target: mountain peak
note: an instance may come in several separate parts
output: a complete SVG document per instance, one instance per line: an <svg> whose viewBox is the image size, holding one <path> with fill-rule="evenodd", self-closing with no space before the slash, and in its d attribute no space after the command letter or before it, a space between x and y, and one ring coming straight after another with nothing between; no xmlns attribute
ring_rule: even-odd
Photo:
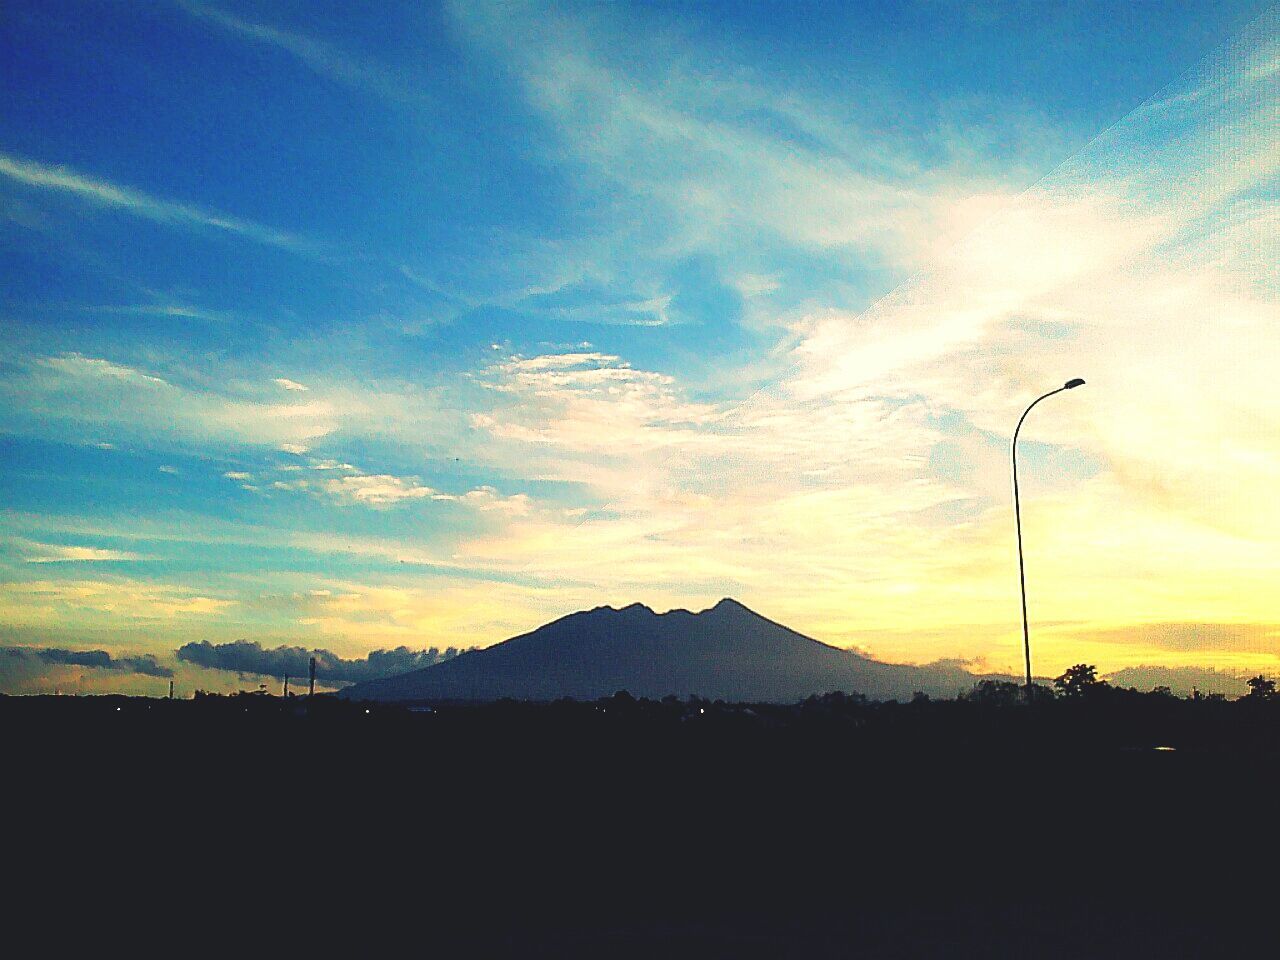
<svg viewBox="0 0 1280 960"><path fill-rule="evenodd" d="M603 605L595 607L590 610L568 615L572 617L587 615L608 615L626 613L655 613L652 609L643 603L637 601L624 606L615 607L611 605Z"/></svg>
<svg viewBox="0 0 1280 960"><path fill-rule="evenodd" d="M742 602L726 597L697 614L679 608L660 615L642 602L617 608L606 606L568 615L535 630L487 648L396 677L359 684L343 692L343 697L386 700L491 700L506 697L537 700L592 699L625 690L638 697L699 696L737 701L794 702L810 695L834 690L855 691L872 697L909 696L912 691L967 688L974 678L957 671L945 678L941 672L918 667L883 664L813 640L748 609Z"/></svg>

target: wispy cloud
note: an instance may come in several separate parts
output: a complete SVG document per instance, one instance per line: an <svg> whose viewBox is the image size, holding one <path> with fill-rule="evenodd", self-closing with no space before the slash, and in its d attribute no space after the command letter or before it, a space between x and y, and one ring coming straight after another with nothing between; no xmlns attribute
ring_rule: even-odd
<svg viewBox="0 0 1280 960"><path fill-rule="evenodd" d="M401 477L388 474L367 474L355 472L341 476L318 480L304 479L289 481L274 481L271 485L272 489L308 491L319 494L338 502L361 504L373 506L388 506L407 501L435 498L439 495L437 491L420 483L416 478Z"/></svg>
<svg viewBox="0 0 1280 960"><path fill-rule="evenodd" d="M50 544L27 541L20 544L26 562L40 564L98 562L129 562L143 560L148 558L133 552L98 547Z"/></svg>
<svg viewBox="0 0 1280 960"><path fill-rule="evenodd" d="M120 210L156 222L175 226L190 227L235 235L263 244L299 253L315 252L315 245L300 236L242 219L216 213L195 206L167 201L130 187L117 185L58 165L49 165L0 153L0 175L28 187L67 194L96 205Z"/></svg>
<svg viewBox="0 0 1280 960"><path fill-rule="evenodd" d="M103 314L152 316L182 320L186 319L220 323L233 319L233 315L224 311L211 310L179 303L158 303L154 304L108 305L84 307L85 312Z"/></svg>
<svg viewBox="0 0 1280 960"><path fill-rule="evenodd" d="M452 3L451 18L463 38L502 61L520 80L529 103L549 120L564 146L556 161L590 172L585 183L608 182L611 204L633 204L643 217L630 219L614 243L629 250L655 240L658 254L668 257L710 252L750 264L754 250L800 250L830 256L843 269L852 257L891 264L896 269L920 269L942 235L961 233L980 213L968 200L975 195L1005 193L1036 178L1065 143L1047 120L1033 125L994 104L1003 123L1026 126L1017 140L1026 150L1014 158L995 156L990 131L956 126L940 104L935 115L896 117L899 134L852 106L822 103L793 84L775 86L747 61L733 65L731 48L719 49L711 67L707 55L659 29L646 34L649 55L639 64L626 55L634 32L648 26L642 13L600 8L579 16L547 3Z"/></svg>
<svg viewBox="0 0 1280 960"><path fill-rule="evenodd" d="M33 359L24 365L0 387L0 395L10 394L14 411L23 411L33 420L26 427L47 436L56 424L70 439L83 439L83 434L110 428L113 435L128 435L153 444L160 437L168 443L230 443L272 445L303 442L333 432L343 411L334 401L316 398L282 403L265 396L179 385L138 366L75 353ZM24 428L20 419L15 417L13 427Z"/></svg>
<svg viewBox="0 0 1280 960"><path fill-rule="evenodd" d="M12 626L74 626L85 622L79 618L84 614L96 620L114 620L122 624L140 621L163 621L178 617L208 618L217 617L236 604L234 600L204 595L199 590L167 584L128 579L105 580L41 580L0 584L0 612Z"/></svg>
<svg viewBox="0 0 1280 960"><path fill-rule="evenodd" d="M412 104L425 102L431 99L423 84L405 72L397 72L384 65L362 60L344 52L332 44L299 32L245 19L209 4L177 0L177 6L193 16L255 43L266 45L286 53L319 75L351 87L368 90L387 100Z"/></svg>
<svg viewBox="0 0 1280 960"><path fill-rule="evenodd" d="M1164 650L1199 653L1232 652L1280 652L1280 624L1252 622L1223 623L1209 622L1157 622L1135 624L1089 632L1088 639L1097 641L1126 644L1137 644Z"/></svg>
<svg viewBox="0 0 1280 960"><path fill-rule="evenodd" d="M140 357L114 358L69 352L47 356L20 356L7 363L7 375L0 378L0 402L8 409L7 429L15 433L77 443L98 442L103 436L156 450L184 451L260 447L302 455L325 438L374 438L402 443L424 454L456 456L475 443L468 430L464 400L445 396L442 381L358 378L355 373L334 370L327 357L303 357L295 369L301 391L272 382L274 363L186 357L148 349ZM460 392L480 392L471 379L452 381Z"/></svg>
<svg viewBox="0 0 1280 960"><path fill-rule="evenodd" d="M504 495L488 484L458 493L445 492L424 484L419 477L367 472L352 464L336 460L305 457L302 463L273 464L254 472L237 470L224 472L223 477L236 482L245 489L257 492L290 492L305 493L341 506L357 505L378 508L390 507L418 501L430 501L456 504L483 512L499 512L511 515L522 515L531 512L531 500L524 494ZM304 456L305 451L296 451L297 456Z"/></svg>
<svg viewBox="0 0 1280 960"><path fill-rule="evenodd" d="M670 375L635 368L616 355L586 351L525 357L515 356L492 365L480 382L500 395L500 404L491 412L474 414L473 423L498 438L548 446L560 455L577 451L609 456L612 451L632 460L641 446L650 450L680 443L698 444L705 438L697 428L712 424L718 417L716 406L685 401Z"/></svg>

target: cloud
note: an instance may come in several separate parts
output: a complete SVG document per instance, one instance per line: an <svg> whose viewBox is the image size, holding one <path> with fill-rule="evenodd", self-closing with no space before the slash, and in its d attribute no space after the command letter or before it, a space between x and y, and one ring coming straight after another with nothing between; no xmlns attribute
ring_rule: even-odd
<svg viewBox="0 0 1280 960"><path fill-rule="evenodd" d="M70 545L49 544L26 541L21 544L25 552L24 560L29 563L47 564L52 563L106 562L123 562L143 560L147 558L133 552L113 549Z"/></svg>
<svg viewBox="0 0 1280 960"><path fill-rule="evenodd" d="M171 386L164 379L146 373L137 369L102 358L89 357L76 353L67 353L62 355L43 358L36 361L39 365L71 378L79 378L109 381L129 382L146 385Z"/></svg>
<svg viewBox="0 0 1280 960"><path fill-rule="evenodd" d="M1280 651L1280 624L1268 623L1157 622L1135 624L1118 628L1090 630L1087 634L1088 639L1109 643L1118 643L1179 652L1248 652L1255 653Z"/></svg>
<svg viewBox="0 0 1280 960"><path fill-rule="evenodd" d="M83 309L87 312L98 314L133 315L199 320L214 323L221 323L236 318L231 312L210 310L177 303L165 304L141 304L88 306Z"/></svg>
<svg viewBox="0 0 1280 960"><path fill-rule="evenodd" d="M443 494L421 483L418 478L384 474L370 474L350 464L335 460L308 458L306 464L289 464L257 474L240 471L224 472L224 477L239 482L245 489L305 493L340 504L385 507L418 500L456 500L454 496ZM290 478L271 480L272 475ZM306 471L320 476L305 476Z"/></svg>
<svg viewBox="0 0 1280 960"><path fill-rule="evenodd" d="M15 372L0 385L0 396L10 401L15 427L45 438L58 432L72 441L109 428L114 435L128 435L143 443L171 446L223 443L277 446L304 442L334 432L345 414L361 412L357 401L316 398L280 403L270 395L242 392L238 386L184 386L137 366L73 352L17 362ZM345 410L339 402L350 403Z"/></svg>
<svg viewBox="0 0 1280 960"><path fill-rule="evenodd" d="M657 372L632 370L622 357L604 353L517 359L490 369L488 385L519 400L474 414L472 421L542 476L580 479L612 499L705 480L725 497L747 483L786 499L805 489L895 479L928 485L970 524L1008 495L1001 438L1038 387L1084 373L1091 385L1055 409L1056 467L1074 481L1103 470L1120 483L1124 497L1076 519L1103 544L1136 515L1130 493L1161 508L1139 513L1155 525L1186 516L1260 542L1280 521L1271 496L1280 468L1268 439L1278 426L1264 399L1275 363L1276 290L1266 265L1275 261L1274 201L1265 191L1280 161L1268 128L1275 40L1225 51L1187 81L1188 90L1166 90L1026 192L970 180L965 196L907 164L913 190L898 190L893 169L867 180L860 153L817 161L858 127L833 125L800 104L745 84L687 70L694 56L672 58L673 67L640 77L608 53L615 24L607 15L582 22L535 5L454 7L464 33L513 64L532 101L559 125L571 152L633 189L638 199L686 212L693 229L716 229L717 219L765 216L772 190L780 190L779 214L756 225L782 233L802 228L810 201L820 228L787 238L794 245L824 247L846 227L919 274L868 310L822 307L789 318L791 337L783 379L744 404L706 403L690 418L685 384ZM797 147L723 116L746 104L773 110L820 136ZM947 443L964 475L932 475ZM873 220L847 215L839 198L857 195ZM1227 402L1215 385L1225 376L1240 384ZM877 135L874 150L894 157L896 145ZM719 248L720 239L701 236L702 249ZM707 197L709 215L688 198ZM751 196L746 214L733 197Z"/></svg>
<svg viewBox="0 0 1280 960"><path fill-rule="evenodd" d="M89 624L113 623L128 628L188 618L196 621L219 617L236 604L236 600L208 596L197 590L174 585L124 578L107 580L46 580L0 583L0 618L11 627L60 628L74 629Z"/></svg>
<svg viewBox="0 0 1280 960"><path fill-rule="evenodd" d="M338 442L349 439L397 443L429 457L456 456L472 443L461 398L447 394L442 381L379 379L373 382L352 370L343 378L326 356L323 368L299 374L306 391L280 388L254 360L187 357L147 349L134 358L95 356L76 351L0 360L0 405L7 411L6 430L21 435L81 444L97 441L105 435L136 448L206 455L239 447L270 448L301 456L325 438ZM480 392L470 379L454 378L453 385L469 395Z"/></svg>
<svg viewBox="0 0 1280 960"><path fill-rule="evenodd" d="M457 655L460 651L456 648L415 650L402 646L393 649L372 651L363 658L344 659L325 649L309 650L300 646L283 646L267 649L257 642L239 640L228 643L214 644L207 641L190 642L180 647L175 654L179 660L207 668L261 676L306 678L309 674L309 658L316 657L316 678L329 684L347 684L377 679L427 667Z"/></svg>
<svg viewBox="0 0 1280 960"><path fill-rule="evenodd" d="M517 356L490 366L478 381L498 396L488 410L471 414L472 425L498 441L512 445L506 456L559 478L599 483L629 489L656 455L673 456L678 448L690 452L711 447L720 410L716 405L685 400L672 376L635 368L616 355L586 351L523 357Z"/></svg>
<svg viewBox="0 0 1280 960"><path fill-rule="evenodd" d="M290 391L306 392L309 388L301 383L285 378L277 378L272 381L278 386L285 390Z"/></svg>
<svg viewBox="0 0 1280 960"><path fill-rule="evenodd" d="M304 480L294 481L277 481L271 485L274 489L289 490L306 490L321 494L336 501L374 506L386 506L408 501L433 498L438 492L420 483L417 479L384 474L366 474L356 472L345 476L317 481Z"/></svg>
<svg viewBox="0 0 1280 960"><path fill-rule="evenodd" d="M497 511L514 515L530 513L532 506L530 498L525 494L504 495L489 485L482 485L460 494L443 492L422 483L419 477L369 473L352 464L332 459L307 458L304 464L292 463L255 473L244 471L226 471L223 476L239 483L244 489L258 491L301 492L342 505L359 505L373 507L388 507L416 501L430 501L456 503L484 512Z"/></svg>
<svg viewBox="0 0 1280 960"><path fill-rule="evenodd" d="M926 264L923 256L940 237L973 223L956 213L967 197L1003 185L1025 184L1068 139L1048 117L1028 122L1010 98L985 101L986 121L937 97L926 111L897 111L889 124L875 98L824 98L791 77L775 79L756 57L722 40L710 50L687 43L645 11L601 8L567 10L550 4L468 2L449 5L450 20L462 39L499 60L516 77L528 102L549 122L559 141L554 162L581 171L582 190L608 193L610 204L636 210L619 231L618 244L673 258L706 250L746 263L761 263L758 253L803 250L847 267L850 253L912 270ZM644 34L650 55L638 60L629 54L636 34ZM1010 158L1008 139L1021 145Z"/></svg>
<svg viewBox="0 0 1280 960"><path fill-rule="evenodd" d="M296 235L241 219L215 213L193 206L163 200L129 187L119 186L72 170L64 166L48 165L0 153L0 175L29 187L69 194L91 203L125 211L131 214L163 224L199 228L236 235L259 243L295 252L308 252L313 245Z"/></svg>
<svg viewBox="0 0 1280 960"><path fill-rule="evenodd" d="M193 16L256 43L266 45L285 52L319 75L357 89L367 89L392 102L419 103L430 99L424 84L384 66L367 62L346 54L333 45L301 33L247 20L208 4L177 0L177 5Z"/></svg>
<svg viewBox="0 0 1280 960"><path fill-rule="evenodd" d="M534 503L531 498L524 494L504 496L491 486L486 485L470 490L464 494L455 498L457 501L481 511L494 511L513 516L526 516L534 512Z"/></svg>
<svg viewBox="0 0 1280 960"><path fill-rule="evenodd" d="M796 324L798 373L784 386L796 395L837 405L872 393L902 396L960 416L979 429L1004 435L1035 392L1078 374L1089 380L1089 388L1037 416L1053 416L1058 442L1106 465L1121 482L1175 512L1236 529L1273 530L1280 517L1259 494L1280 475L1280 465L1264 438L1274 433L1277 419L1264 402L1268 373L1280 357L1270 330L1277 314L1277 287L1256 264L1276 258L1275 206L1266 189L1280 170L1280 152L1264 133L1275 99L1239 65L1251 61L1228 50L1187 82L1192 91L1230 76L1234 97L1202 110L1158 110L1179 98L1179 89L1164 92L1029 190L1005 201L979 228L934 255L928 271L865 311L816 313ZM1229 398L1216 386L1224 376L1234 383Z"/></svg>
<svg viewBox="0 0 1280 960"><path fill-rule="evenodd" d="M76 651L59 648L10 647L0 649L0 657L8 658L12 667L12 661L25 659L37 661L44 664L74 666L138 674L151 677L168 678L173 676L173 670L159 663L154 655L124 656L114 656L105 650L88 650Z"/></svg>

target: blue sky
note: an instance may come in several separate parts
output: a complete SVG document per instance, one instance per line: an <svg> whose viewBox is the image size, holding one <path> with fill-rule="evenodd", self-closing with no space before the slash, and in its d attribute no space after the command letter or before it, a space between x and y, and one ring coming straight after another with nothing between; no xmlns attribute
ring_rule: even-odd
<svg viewBox="0 0 1280 960"><path fill-rule="evenodd" d="M1223 400L1220 382L1268 384L1274 309L1276 12L1268 3L425 4L13 2L0 20L0 308L7 346L0 360L0 608L9 626L0 641L165 655L192 638L324 645L350 657L379 647L487 644L576 608L609 602L698 607L731 594L812 635L899 661L959 658L999 668L1016 662L1017 606L1010 606L1004 434L1028 399L1073 375L1090 378L1093 399L1063 399L1025 450L1046 518L1037 534L1049 668L1089 656L1111 670L1149 663L1266 667L1275 659L1275 613L1264 599L1276 512L1242 512L1275 479L1275 402ZM1254 639L1204 650L1151 640L1191 623L1238 627ZM1142 642L1113 639L1127 625L1142 625ZM1176 387L1182 404L1143 402Z"/></svg>

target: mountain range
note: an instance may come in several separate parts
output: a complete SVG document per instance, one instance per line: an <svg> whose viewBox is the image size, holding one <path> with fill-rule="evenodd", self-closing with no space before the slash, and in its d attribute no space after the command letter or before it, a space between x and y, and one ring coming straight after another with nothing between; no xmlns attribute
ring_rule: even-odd
<svg viewBox="0 0 1280 960"><path fill-rule="evenodd" d="M607 606L574 613L491 647L468 651L452 659L400 675L356 684L340 692L346 698L386 701L492 700L507 697L524 700L593 699L626 690L636 697L691 696L747 702L793 702L814 694L838 690L878 699L904 699L919 691L948 698L972 687L977 677L956 667L888 664L814 640L760 615L727 597L711 608L695 613L681 608L660 614L638 602L619 609Z"/></svg>

